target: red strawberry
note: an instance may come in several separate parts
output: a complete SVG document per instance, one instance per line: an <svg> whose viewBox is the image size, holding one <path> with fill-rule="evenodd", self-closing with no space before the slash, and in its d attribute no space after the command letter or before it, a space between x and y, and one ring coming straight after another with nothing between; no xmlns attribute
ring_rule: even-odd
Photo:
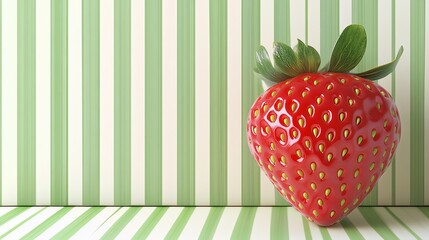
<svg viewBox="0 0 429 240"><path fill-rule="evenodd" d="M392 72L402 53L402 46L395 61L372 70L357 74L348 73L361 59L366 47L366 36L364 28L358 25L350 25L343 32L336 44L326 71L317 72L320 64L320 58L317 51L299 41L296 53L284 44L276 43L274 55L276 68L273 67L264 48L260 49L257 54L257 71L270 81L278 83L271 87L257 99L250 110L247 127L248 142L251 152L261 168L284 198L308 219L320 225L327 226L338 222L360 204L372 189L391 162L400 138L400 122L398 110L390 94L376 83L369 80L379 79Z"/></svg>

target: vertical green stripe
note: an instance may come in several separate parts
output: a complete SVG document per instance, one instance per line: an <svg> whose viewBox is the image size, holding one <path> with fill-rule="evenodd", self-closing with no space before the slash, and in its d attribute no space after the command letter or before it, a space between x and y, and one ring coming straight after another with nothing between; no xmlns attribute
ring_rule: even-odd
<svg viewBox="0 0 429 240"><path fill-rule="evenodd" d="M1 234L0 239L4 239L4 237L5 237L11 233L24 224L37 215L41 212L47 208L45 207L43 208L42 208L37 211L30 216L26 218L22 221L15 225L10 229L2 235Z"/></svg>
<svg viewBox="0 0 429 240"><path fill-rule="evenodd" d="M413 205L420 205L424 204L424 194L425 190L424 181L425 178L424 173L424 152L425 148L424 133L424 120L425 108L424 104L425 92L425 25L425 0L419 0L417 1L411 1L411 60L410 64L411 68L410 75L411 86L410 99L410 119L411 123L410 142L410 164L411 170L410 193L410 203Z"/></svg>
<svg viewBox="0 0 429 240"><path fill-rule="evenodd" d="M204 240L205 239L212 239L219 223L221 217L225 209L224 207L212 207L205 222L198 239Z"/></svg>
<svg viewBox="0 0 429 240"><path fill-rule="evenodd" d="M262 88L261 81L255 77L253 70L255 66L255 58L254 54L257 48L260 44L260 0L251 0L247 1L242 1L242 127L242 205L247 206L251 205L255 206L260 204L260 170L252 155L250 153L247 141L246 131L245 127L247 123L248 112L255 100L263 92Z"/></svg>
<svg viewBox="0 0 429 240"><path fill-rule="evenodd" d="M145 114L145 200L145 204L150 205L162 204L162 12L161 1L146 0L145 7L145 112L150 114Z"/></svg>
<svg viewBox="0 0 429 240"><path fill-rule="evenodd" d="M193 213L195 209L194 207L188 207L184 208L179 216L176 220L173 225L170 229L165 238L166 239L178 239L183 230L188 222Z"/></svg>
<svg viewBox="0 0 429 240"><path fill-rule="evenodd" d="M361 240L365 240L365 239L362 235L351 222L348 218L344 218L340 223L346 232L346 233L349 237L349 238L354 240L357 239Z"/></svg>
<svg viewBox="0 0 429 240"><path fill-rule="evenodd" d="M289 239L288 228L288 208L286 207L273 207L272 210L270 226L270 235L272 240L285 240Z"/></svg>
<svg viewBox="0 0 429 240"><path fill-rule="evenodd" d="M327 230L327 228L323 227L319 227L322 237L324 240L330 240L332 239Z"/></svg>
<svg viewBox="0 0 429 240"><path fill-rule="evenodd" d="M250 239L250 235L251 235L253 224L257 209L257 207L242 207L240 213L236 222L230 239Z"/></svg>
<svg viewBox="0 0 429 240"><path fill-rule="evenodd" d="M290 45L290 29L289 25L290 21L290 9L289 0L274 0L274 37L275 41L279 41ZM285 206L289 205L288 203L281 195L278 191L275 191L275 205L280 206Z"/></svg>
<svg viewBox="0 0 429 240"><path fill-rule="evenodd" d="M178 0L177 45L177 98L177 145L177 179L177 204L182 205L195 205L195 0Z"/></svg>
<svg viewBox="0 0 429 240"><path fill-rule="evenodd" d="M134 240L146 239L147 237L157 224L163 216L168 209L168 207L157 207L152 213L146 220L133 237Z"/></svg>
<svg viewBox="0 0 429 240"><path fill-rule="evenodd" d="M367 43L366 52L359 65L355 69L355 71L359 72L367 70L377 66L378 58L378 5L377 1L367 0L352 0L352 19L353 23L357 23L363 25L367 32ZM375 185L371 193L365 199L362 204L365 205L376 205L378 200L378 185Z"/></svg>
<svg viewBox="0 0 429 240"><path fill-rule="evenodd" d="M68 20L68 0L51 0L51 144L51 205L66 205L68 201L68 172L67 168L68 158L68 90L68 49Z"/></svg>
<svg viewBox="0 0 429 240"><path fill-rule="evenodd" d="M360 207L359 210L371 227L373 227L377 233L385 239L399 239L389 228L383 221L383 219L375 212L373 208L369 207Z"/></svg>
<svg viewBox="0 0 429 240"><path fill-rule="evenodd" d="M100 13L99 15L100 7L99 0L90 0L88 1L82 1L82 26L83 30L82 34L83 42L82 40L83 67L82 65L83 77L82 87L83 93L82 105L83 110L82 117L83 117L82 128L83 143L82 147L83 153L83 205L98 205L100 198L99 182L100 150L100 59ZM111 131L111 129L105 129L105 131Z"/></svg>
<svg viewBox="0 0 429 240"><path fill-rule="evenodd" d="M310 232L309 224L310 224L308 220L306 218L302 216L302 218L301 216L304 231L305 239L307 240L312 239L311 230Z"/></svg>
<svg viewBox="0 0 429 240"><path fill-rule="evenodd" d="M391 11L392 19L391 18L392 26L392 35L391 37L392 41L392 45L391 56L392 60L395 59L396 55L396 11L395 0L392 0L392 13ZM394 156L392 160L391 169L392 167L392 204L395 205L396 203L396 157ZM395 99L396 93L396 74L395 70L392 74L392 86L391 93L394 99Z"/></svg>
<svg viewBox="0 0 429 240"><path fill-rule="evenodd" d="M323 66L329 61L332 50L337 39L339 35L339 0L321 0L320 5L320 48L321 62L321 66Z"/></svg>
<svg viewBox="0 0 429 240"><path fill-rule="evenodd" d="M114 50L115 57L114 78L114 136L114 190L115 188L114 201L116 205L129 205L131 202L131 0L115 0L115 6L114 13L115 17Z"/></svg>
<svg viewBox="0 0 429 240"><path fill-rule="evenodd" d="M227 204L227 7L227 0L210 0L210 120L210 205L223 205Z"/></svg>
<svg viewBox="0 0 429 240"><path fill-rule="evenodd" d="M68 239L81 229L81 228L91 220L100 212L105 208L103 207L91 207L71 223L59 232L53 237L52 236L52 240L59 240Z"/></svg>
<svg viewBox="0 0 429 240"><path fill-rule="evenodd" d="M49 228L55 223L58 221L72 209L71 207L64 207L47 219L37 226L24 236L21 240L29 240L37 238L39 236Z"/></svg>
<svg viewBox="0 0 429 240"><path fill-rule="evenodd" d="M142 208L140 207L131 207L119 218L101 238L102 240L115 239L117 236L123 229L134 217Z"/></svg>
<svg viewBox="0 0 429 240"><path fill-rule="evenodd" d="M17 96L17 115L18 120L17 129L17 157L18 197L17 201L18 205L31 205L35 204L36 194L36 141L36 108L35 104L36 96L36 43L36 8L34 0L19 0L17 3L18 12L17 41L17 61L17 72L18 80L17 85L18 89Z"/></svg>
<svg viewBox="0 0 429 240"><path fill-rule="evenodd" d="M290 4L289 0L274 0L274 35L275 41L280 41L289 45L290 43Z"/></svg>
<svg viewBox="0 0 429 240"><path fill-rule="evenodd" d="M12 210L1 216L0 217L0 227L6 223L10 220L14 218L19 215L25 211L29 209L29 207L17 207Z"/></svg>

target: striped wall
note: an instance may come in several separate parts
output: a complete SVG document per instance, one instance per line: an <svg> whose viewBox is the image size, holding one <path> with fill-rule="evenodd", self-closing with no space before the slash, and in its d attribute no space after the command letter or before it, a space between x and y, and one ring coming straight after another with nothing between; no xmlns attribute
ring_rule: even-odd
<svg viewBox="0 0 429 240"><path fill-rule="evenodd" d="M261 173L247 148L245 128L248 109L263 90L259 80L253 73L255 48L262 44L269 48L274 40L294 45L298 37L318 49L322 56L322 63L326 62L335 40L343 28L351 23L365 24L368 35L368 50L357 70L361 70L390 61L402 44L405 50L395 73L378 82L395 96L402 120L402 138L394 161L363 205L429 205L429 77L429 16L429 5L425 1L371 0L167 0L97 0L79 1L21 0L13 1L1 0L0 101L0 157L0 205L210 205L214 206L237 205L253 206L264 205L287 205Z"/></svg>

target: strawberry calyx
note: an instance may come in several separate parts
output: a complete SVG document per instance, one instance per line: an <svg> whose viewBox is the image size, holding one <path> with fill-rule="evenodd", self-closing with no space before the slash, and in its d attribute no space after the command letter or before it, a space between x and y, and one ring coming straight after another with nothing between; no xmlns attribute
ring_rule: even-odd
<svg viewBox="0 0 429 240"><path fill-rule="evenodd" d="M319 53L311 46L306 44L298 39L298 43L294 49L284 43L278 42L274 42L274 52L273 50L274 67L272 63L265 47L261 46L256 50L256 67L254 71L262 75L268 85L272 85L287 80L304 73L327 72L348 73L362 77L369 80L377 80L382 78L393 72L403 52L403 47L401 46L395 59L391 62L360 73L350 73L359 63L363 57L366 49L367 41L366 31L362 25L353 24L346 27L336 42L329 61L324 67L320 68L321 60Z"/></svg>

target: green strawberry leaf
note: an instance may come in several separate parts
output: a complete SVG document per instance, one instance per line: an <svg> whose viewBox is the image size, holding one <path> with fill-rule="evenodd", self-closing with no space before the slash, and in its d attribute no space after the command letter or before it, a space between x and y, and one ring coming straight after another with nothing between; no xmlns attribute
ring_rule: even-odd
<svg viewBox="0 0 429 240"><path fill-rule="evenodd" d="M256 67L255 72L256 72L260 74L264 77L274 82L280 82L291 77L285 74L274 69L266 49L262 46L261 46L257 49L256 56Z"/></svg>
<svg viewBox="0 0 429 240"><path fill-rule="evenodd" d="M306 72L312 73L317 71L320 65L321 59L319 54L313 47L309 46L304 43L299 39L298 40L298 44L296 48L298 57Z"/></svg>
<svg viewBox="0 0 429 240"><path fill-rule="evenodd" d="M275 42L274 45L274 53L273 51L274 60L276 67L282 71L284 73L289 76L296 76L303 72L304 70L303 66L300 61L298 57L291 47L283 43L277 42Z"/></svg>
<svg viewBox="0 0 429 240"><path fill-rule="evenodd" d="M364 27L360 25L352 24L345 28L338 39L333 50L330 61L328 71L333 72L348 72L357 66L360 61L364 55L366 48L367 42L367 38L366 33Z"/></svg>
<svg viewBox="0 0 429 240"><path fill-rule="evenodd" d="M394 71L396 66L399 61L399 60L402 55L403 51L403 47L401 46L394 61L374 68L364 72L353 74L370 80L377 80L382 78L386 76Z"/></svg>

